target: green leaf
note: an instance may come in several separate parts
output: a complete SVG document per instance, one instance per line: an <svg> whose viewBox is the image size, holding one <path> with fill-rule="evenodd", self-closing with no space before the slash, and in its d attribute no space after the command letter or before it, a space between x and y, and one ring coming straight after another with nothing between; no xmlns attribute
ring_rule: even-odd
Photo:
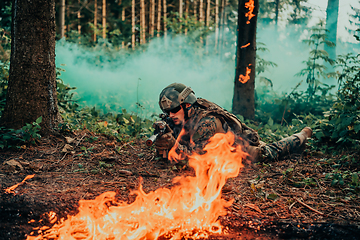
<svg viewBox="0 0 360 240"><path fill-rule="evenodd" d="M274 193L270 194L266 197L268 198L266 199L275 200L279 197L275 194Z"/></svg>
<svg viewBox="0 0 360 240"><path fill-rule="evenodd" d="M273 119L270 117L267 124L270 126L272 126L274 123Z"/></svg>
<svg viewBox="0 0 360 240"><path fill-rule="evenodd" d="M39 124L42 122L42 116L40 116L40 117L36 119L36 123Z"/></svg>
<svg viewBox="0 0 360 240"><path fill-rule="evenodd" d="M360 130L360 123L355 125L354 124L354 129L355 133L358 133Z"/></svg>

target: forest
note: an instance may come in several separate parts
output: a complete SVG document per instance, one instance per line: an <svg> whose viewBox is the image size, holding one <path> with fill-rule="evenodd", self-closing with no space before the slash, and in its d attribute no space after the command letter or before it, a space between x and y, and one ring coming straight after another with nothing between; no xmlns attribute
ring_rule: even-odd
<svg viewBox="0 0 360 240"><path fill-rule="evenodd" d="M315 18L314 12L319 10L312 0L38 0L20 1L2 0L0 7L0 239L261 239L357 239L360 232L360 28L360 0L355 0L348 6L345 0L324 0L323 17ZM216 134L204 148L204 154L189 153L187 163L168 160L159 155L155 145L147 146L147 140L157 131L155 123L161 120L162 107L159 95L166 86L176 82L190 86L197 97L209 100L224 108L257 133L264 143L273 143L292 136L306 127L312 128L312 136L307 139L304 149L276 161L251 162L246 160L246 146L237 146L230 134ZM345 16L338 13L345 5L349 8L347 26L338 24Z"/></svg>

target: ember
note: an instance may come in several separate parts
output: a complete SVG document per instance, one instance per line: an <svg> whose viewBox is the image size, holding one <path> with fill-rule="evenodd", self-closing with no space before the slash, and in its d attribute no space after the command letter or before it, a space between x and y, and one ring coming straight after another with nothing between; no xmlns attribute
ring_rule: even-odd
<svg viewBox="0 0 360 240"><path fill-rule="evenodd" d="M253 11L255 6L254 5L254 1L252 0L248 0L250 1L245 3L245 7L249 9L249 10L246 14L245 12L245 17L248 17L248 21L245 23L249 24L251 19L251 18L255 16L255 14L253 14Z"/></svg>
<svg viewBox="0 0 360 240"><path fill-rule="evenodd" d="M93 200L80 200L79 214L72 216L68 216L68 220L62 220L51 228L42 232L38 232L39 236L28 236L27 240L40 239L157 239L161 236L173 239L178 239L190 237L193 239L206 238L212 233L225 233L217 217L227 214L226 208L234 202L221 199L221 191L227 179L238 175L242 166L242 159L247 155L241 150L241 146L234 146L234 135L230 132L226 134L217 134L211 138L209 144L203 149L207 152L202 155L194 154L189 157L189 164L195 171L195 176L180 176L173 179L175 185L171 189L161 188L149 193L145 193L140 184L139 190L132 192L137 195L134 202L130 204L115 201L116 192L105 192Z"/></svg>
<svg viewBox="0 0 360 240"><path fill-rule="evenodd" d="M34 177L35 175L34 173L33 175L29 175L25 177L23 181L6 189L5 190L6 193L11 193L15 194L14 190L19 186L25 183L25 181Z"/></svg>
<svg viewBox="0 0 360 240"><path fill-rule="evenodd" d="M247 66L246 69L246 74L245 76L241 74L239 76L239 81L244 84L244 83L248 82L249 79L250 81L250 77L251 69L249 68L251 65L250 63L248 68Z"/></svg>
<svg viewBox="0 0 360 240"><path fill-rule="evenodd" d="M249 46L251 44L249 43L246 44L242 46L241 47L241 48L245 48Z"/></svg>

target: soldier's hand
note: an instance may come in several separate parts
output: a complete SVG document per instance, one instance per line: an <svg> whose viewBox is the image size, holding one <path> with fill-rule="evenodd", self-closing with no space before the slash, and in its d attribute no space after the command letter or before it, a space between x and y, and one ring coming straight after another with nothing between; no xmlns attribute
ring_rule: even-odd
<svg viewBox="0 0 360 240"><path fill-rule="evenodd" d="M171 132L169 132L164 134L163 134L160 138L156 140L155 144L155 148L159 150L166 150L170 149L174 146L175 142L176 141Z"/></svg>

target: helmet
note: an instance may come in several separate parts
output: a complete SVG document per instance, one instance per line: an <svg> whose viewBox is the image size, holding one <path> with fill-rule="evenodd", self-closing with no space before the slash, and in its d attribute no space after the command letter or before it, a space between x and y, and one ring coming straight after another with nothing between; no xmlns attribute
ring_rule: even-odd
<svg viewBox="0 0 360 240"><path fill-rule="evenodd" d="M191 104L191 105L195 103L197 99L192 89L183 84L179 83L173 83L163 89L159 97L159 104L162 111L168 111L175 108L179 106L183 103L187 103Z"/></svg>

